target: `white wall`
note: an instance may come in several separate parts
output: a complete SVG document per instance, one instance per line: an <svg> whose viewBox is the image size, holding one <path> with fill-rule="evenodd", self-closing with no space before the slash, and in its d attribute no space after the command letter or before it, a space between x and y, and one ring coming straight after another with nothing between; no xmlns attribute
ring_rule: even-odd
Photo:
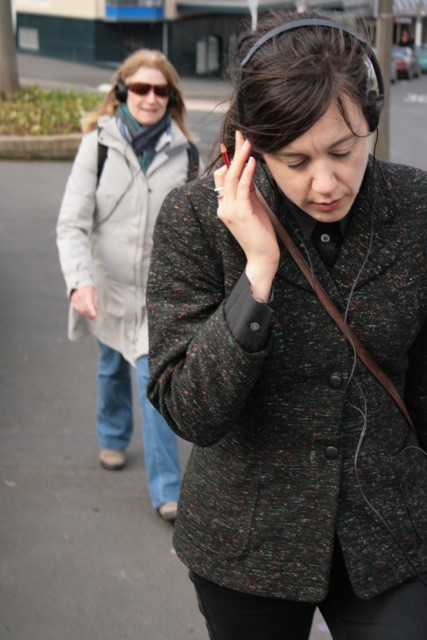
<svg viewBox="0 0 427 640"><path fill-rule="evenodd" d="M14 5L17 12L37 14L52 16L68 17L72 18L91 19L100 18L104 17L105 9L105 0L14 0Z"/></svg>

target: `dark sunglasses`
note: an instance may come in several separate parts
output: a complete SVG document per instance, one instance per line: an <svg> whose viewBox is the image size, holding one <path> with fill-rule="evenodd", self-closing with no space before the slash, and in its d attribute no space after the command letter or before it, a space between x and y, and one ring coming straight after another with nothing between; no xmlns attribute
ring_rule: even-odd
<svg viewBox="0 0 427 640"><path fill-rule="evenodd" d="M171 90L169 84L155 85L146 83L137 82L127 85L127 89L136 94L142 96L146 96L152 89L156 96L165 98L170 96Z"/></svg>

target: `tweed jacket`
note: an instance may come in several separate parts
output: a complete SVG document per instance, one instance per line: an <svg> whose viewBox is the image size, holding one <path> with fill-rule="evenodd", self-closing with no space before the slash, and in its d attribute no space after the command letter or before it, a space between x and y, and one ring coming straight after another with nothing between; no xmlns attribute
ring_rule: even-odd
<svg viewBox="0 0 427 640"><path fill-rule="evenodd" d="M152 236L155 222L164 198L169 191L185 183L187 179L188 156L187 152L188 140L173 121L170 129L161 136L156 146L156 154L145 175L141 170L138 159L118 128L116 118L105 116L100 119L98 129L83 136L63 197L57 225L57 243L68 296L73 289L91 285L97 288L99 304L97 320L92 321L77 313L70 303L68 336L73 341L92 334L105 344L118 351L132 364L139 356L148 354L148 327L145 301L146 283L152 246ZM108 148L107 156L100 179L97 185L98 140Z"/></svg>
<svg viewBox="0 0 427 640"><path fill-rule="evenodd" d="M245 254L216 214L217 201L209 179L171 193L164 204L156 225L148 291L151 378L148 395L178 435L194 443L182 488L173 542L180 558L193 571L221 585L247 593L317 603L326 597L335 534L339 539L353 589L360 598L367 599L406 580L426 568L427 503L427 459L419 447L427 448L427 367L426 268L427 174L417 169L370 160L336 264L329 272L308 240L305 244L314 272L336 306L344 313L353 286L347 318L355 333L402 394L416 426L416 439L396 404L362 363L354 361L354 353L334 322L330 319L289 254L283 251L274 283L273 317L267 346L256 353L245 352L232 336L224 314L224 301L245 269ZM291 214L283 207L275 211L296 243L300 243ZM255 181L271 207L276 208L264 178L257 172Z"/></svg>

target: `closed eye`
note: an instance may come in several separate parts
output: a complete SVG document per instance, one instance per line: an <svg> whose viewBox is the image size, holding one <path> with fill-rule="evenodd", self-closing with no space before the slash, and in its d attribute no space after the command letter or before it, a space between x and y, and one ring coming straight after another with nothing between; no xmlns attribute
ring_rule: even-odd
<svg viewBox="0 0 427 640"><path fill-rule="evenodd" d="M304 158L299 161L292 164L288 164L288 167L292 169L296 169L304 166L307 162L307 158Z"/></svg>
<svg viewBox="0 0 427 640"><path fill-rule="evenodd" d="M351 152L349 151L345 151L347 152L331 152L331 155L336 158L345 158L349 156Z"/></svg>

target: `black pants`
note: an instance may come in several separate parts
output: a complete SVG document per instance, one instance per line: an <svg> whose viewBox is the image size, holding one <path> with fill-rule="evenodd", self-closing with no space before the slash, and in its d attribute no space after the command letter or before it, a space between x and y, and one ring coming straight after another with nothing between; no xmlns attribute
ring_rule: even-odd
<svg viewBox="0 0 427 640"><path fill-rule="evenodd" d="M326 599L317 605L327 624L334 640L427 640L427 588L420 579L414 579L368 600L360 600L354 594L350 584L340 548L336 546L332 567L329 593ZM218 585L191 572L190 577L195 586L200 609L205 618L211 640L308 640L316 604L289 601L241 593Z"/></svg>

